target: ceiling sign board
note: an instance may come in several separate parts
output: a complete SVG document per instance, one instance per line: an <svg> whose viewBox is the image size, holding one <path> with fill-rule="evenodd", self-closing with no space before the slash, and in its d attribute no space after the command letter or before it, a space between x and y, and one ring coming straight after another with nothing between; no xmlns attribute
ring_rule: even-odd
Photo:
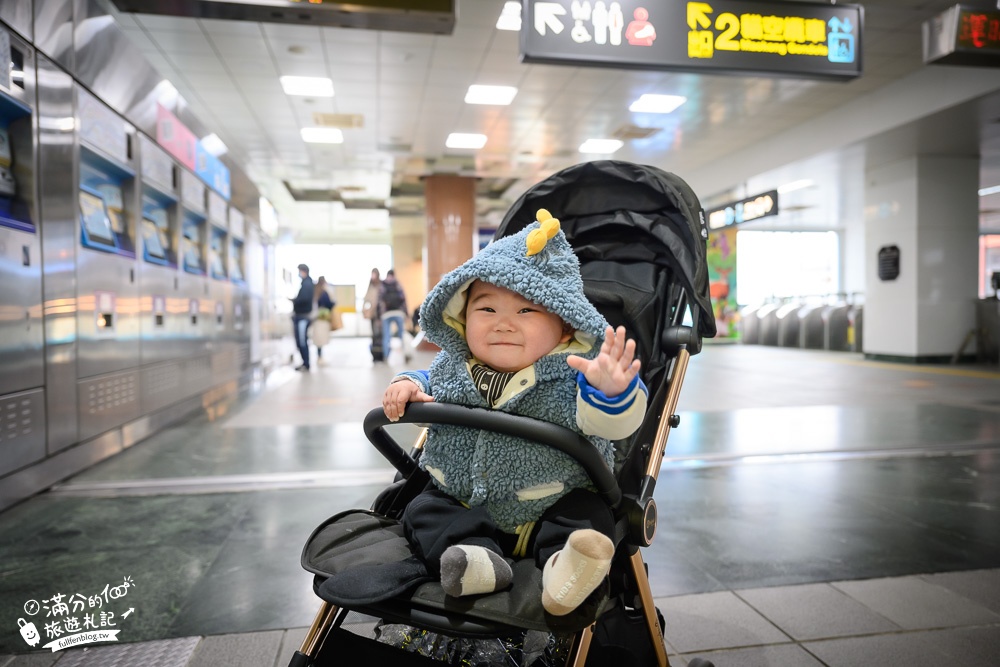
<svg viewBox="0 0 1000 667"><path fill-rule="evenodd" d="M995 67L1000 66L1000 11L987 11L959 5L955 5L937 16L924 22L922 27L924 63L969 66L982 66Z"/></svg>
<svg viewBox="0 0 1000 667"><path fill-rule="evenodd" d="M292 23L308 25L451 35L454 29L456 0L352 0L348 2L332 0L172 0L111 0L120 11L145 14L272 23Z"/></svg>
<svg viewBox="0 0 1000 667"><path fill-rule="evenodd" d="M712 0L689 2L682 0L623 0L619 1L565 0L522 0L521 55L523 62L625 68L834 79L853 79L861 74L861 57L863 10L859 5L833 5L798 2L757 2L753 0Z"/></svg>
<svg viewBox="0 0 1000 667"><path fill-rule="evenodd" d="M708 226L710 230L716 230L728 226L748 222L769 216L775 216L779 214L778 201L778 193L775 189L767 192L719 207L708 211Z"/></svg>

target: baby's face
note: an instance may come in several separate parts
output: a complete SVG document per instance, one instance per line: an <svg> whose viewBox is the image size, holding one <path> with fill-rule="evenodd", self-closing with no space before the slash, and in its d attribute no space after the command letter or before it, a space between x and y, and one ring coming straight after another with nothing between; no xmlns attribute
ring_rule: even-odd
<svg viewBox="0 0 1000 667"><path fill-rule="evenodd" d="M470 350L474 356L496 370L504 372L513 372L526 368L551 351L560 343L568 341L573 333L564 331L564 324L560 317L508 289L477 280L468 291L466 311L466 337Z"/></svg>

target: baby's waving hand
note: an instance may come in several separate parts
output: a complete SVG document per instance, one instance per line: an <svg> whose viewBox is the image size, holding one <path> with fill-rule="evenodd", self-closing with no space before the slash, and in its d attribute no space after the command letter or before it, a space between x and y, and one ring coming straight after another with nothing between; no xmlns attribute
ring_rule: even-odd
<svg viewBox="0 0 1000 667"><path fill-rule="evenodd" d="M626 390L640 369L641 362L635 358L635 341L627 338L625 328L621 326L616 330L609 326L605 329L605 337L598 356L591 360L575 355L567 356L567 363L574 369L582 373L589 384L609 397L618 396Z"/></svg>
<svg viewBox="0 0 1000 667"><path fill-rule="evenodd" d="M391 422L396 422L403 416L406 404L410 402L434 402L433 396L424 393L416 383L408 379L403 379L391 383L384 392L382 404L385 414Z"/></svg>

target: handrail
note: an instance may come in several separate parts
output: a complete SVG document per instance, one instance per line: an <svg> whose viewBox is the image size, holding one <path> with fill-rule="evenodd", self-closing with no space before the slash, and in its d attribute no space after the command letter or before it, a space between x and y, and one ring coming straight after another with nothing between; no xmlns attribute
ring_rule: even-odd
<svg viewBox="0 0 1000 667"><path fill-rule="evenodd" d="M405 477L409 477L418 467L417 462L385 431L385 427L393 423L415 423L446 424L486 430L528 439L564 452L575 460L587 472L597 491L611 507L617 506L622 495L615 476L596 447L583 436L571 430L552 423L498 411L452 404L427 402L408 404L402 419L391 423L381 407L371 410L365 417L363 427L366 436L383 456Z"/></svg>

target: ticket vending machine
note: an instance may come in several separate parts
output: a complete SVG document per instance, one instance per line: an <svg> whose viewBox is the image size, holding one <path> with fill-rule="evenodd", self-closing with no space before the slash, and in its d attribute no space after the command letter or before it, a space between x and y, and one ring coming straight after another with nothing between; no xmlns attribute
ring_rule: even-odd
<svg viewBox="0 0 1000 667"><path fill-rule="evenodd" d="M5 370L0 376L0 475L18 469L44 457L46 453L44 353L42 270L39 219L36 203L36 162L34 134L36 102L34 53L26 43L12 33L0 50L0 68L0 284L3 288L3 315L0 319L0 365Z"/></svg>
<svg viewBox="0 0 1000 667"><path fill-rule="evenodd" d="M232 292L230 326L230 335L236 346L238 372L242 373L248 370L251 362L250 357L249 330L248 322L250 303L246 269L246 233L244 216L237 208L229 207L229 259L228 263L230 280L232 284Z"/></svg>
<svg viewBox="0 0 1000 667"><path fill-rule="evenodd" d="M185 396L189 396L209 388L212 382L209 354L209 347L214 327L214 307L211 302L210 288L207 275L208 267L207 253L208 241L206 186L195 174L185 169L180 169L181 182L179 295L183 321L182 336L184 355L182 376Z"/></svg>
<svg viewBox="0 0 1000 667"><path fill-rule="evenodd" d="M78 214L80 250L77 254L77 390L80 439L85 439L136 418L139 414L139 302L135 235L138 207L135 149L136 131L132 126L83 88L76 85L78 125Z"/></svg>
<svg viewBox="0 0 1000 667"><path fill-rule="evenodd" d="M183 333L187 324L184 317L186 305L180 295L180 283L178 271L179 247L179 200L178 171L172 158L150 138L140 134L139 147L141 168L140 217L138 224L138 237L140 309L140 384L142 413L146 414L181 400L184 396L180 362L184 354Z"/></svg>
<svg viewBox="0 0 1000 667"><path fill-rule="evenodd" d="M208 208L209 228L207 253L210 283L210 295L212 308L211 353L211 364L213 376L217 381L226 380L236 377L238 369L235 347L230 337L232 287L228 273L228 254L229 234L228 207L224 198L214 190L208 189Z"/></svg>

